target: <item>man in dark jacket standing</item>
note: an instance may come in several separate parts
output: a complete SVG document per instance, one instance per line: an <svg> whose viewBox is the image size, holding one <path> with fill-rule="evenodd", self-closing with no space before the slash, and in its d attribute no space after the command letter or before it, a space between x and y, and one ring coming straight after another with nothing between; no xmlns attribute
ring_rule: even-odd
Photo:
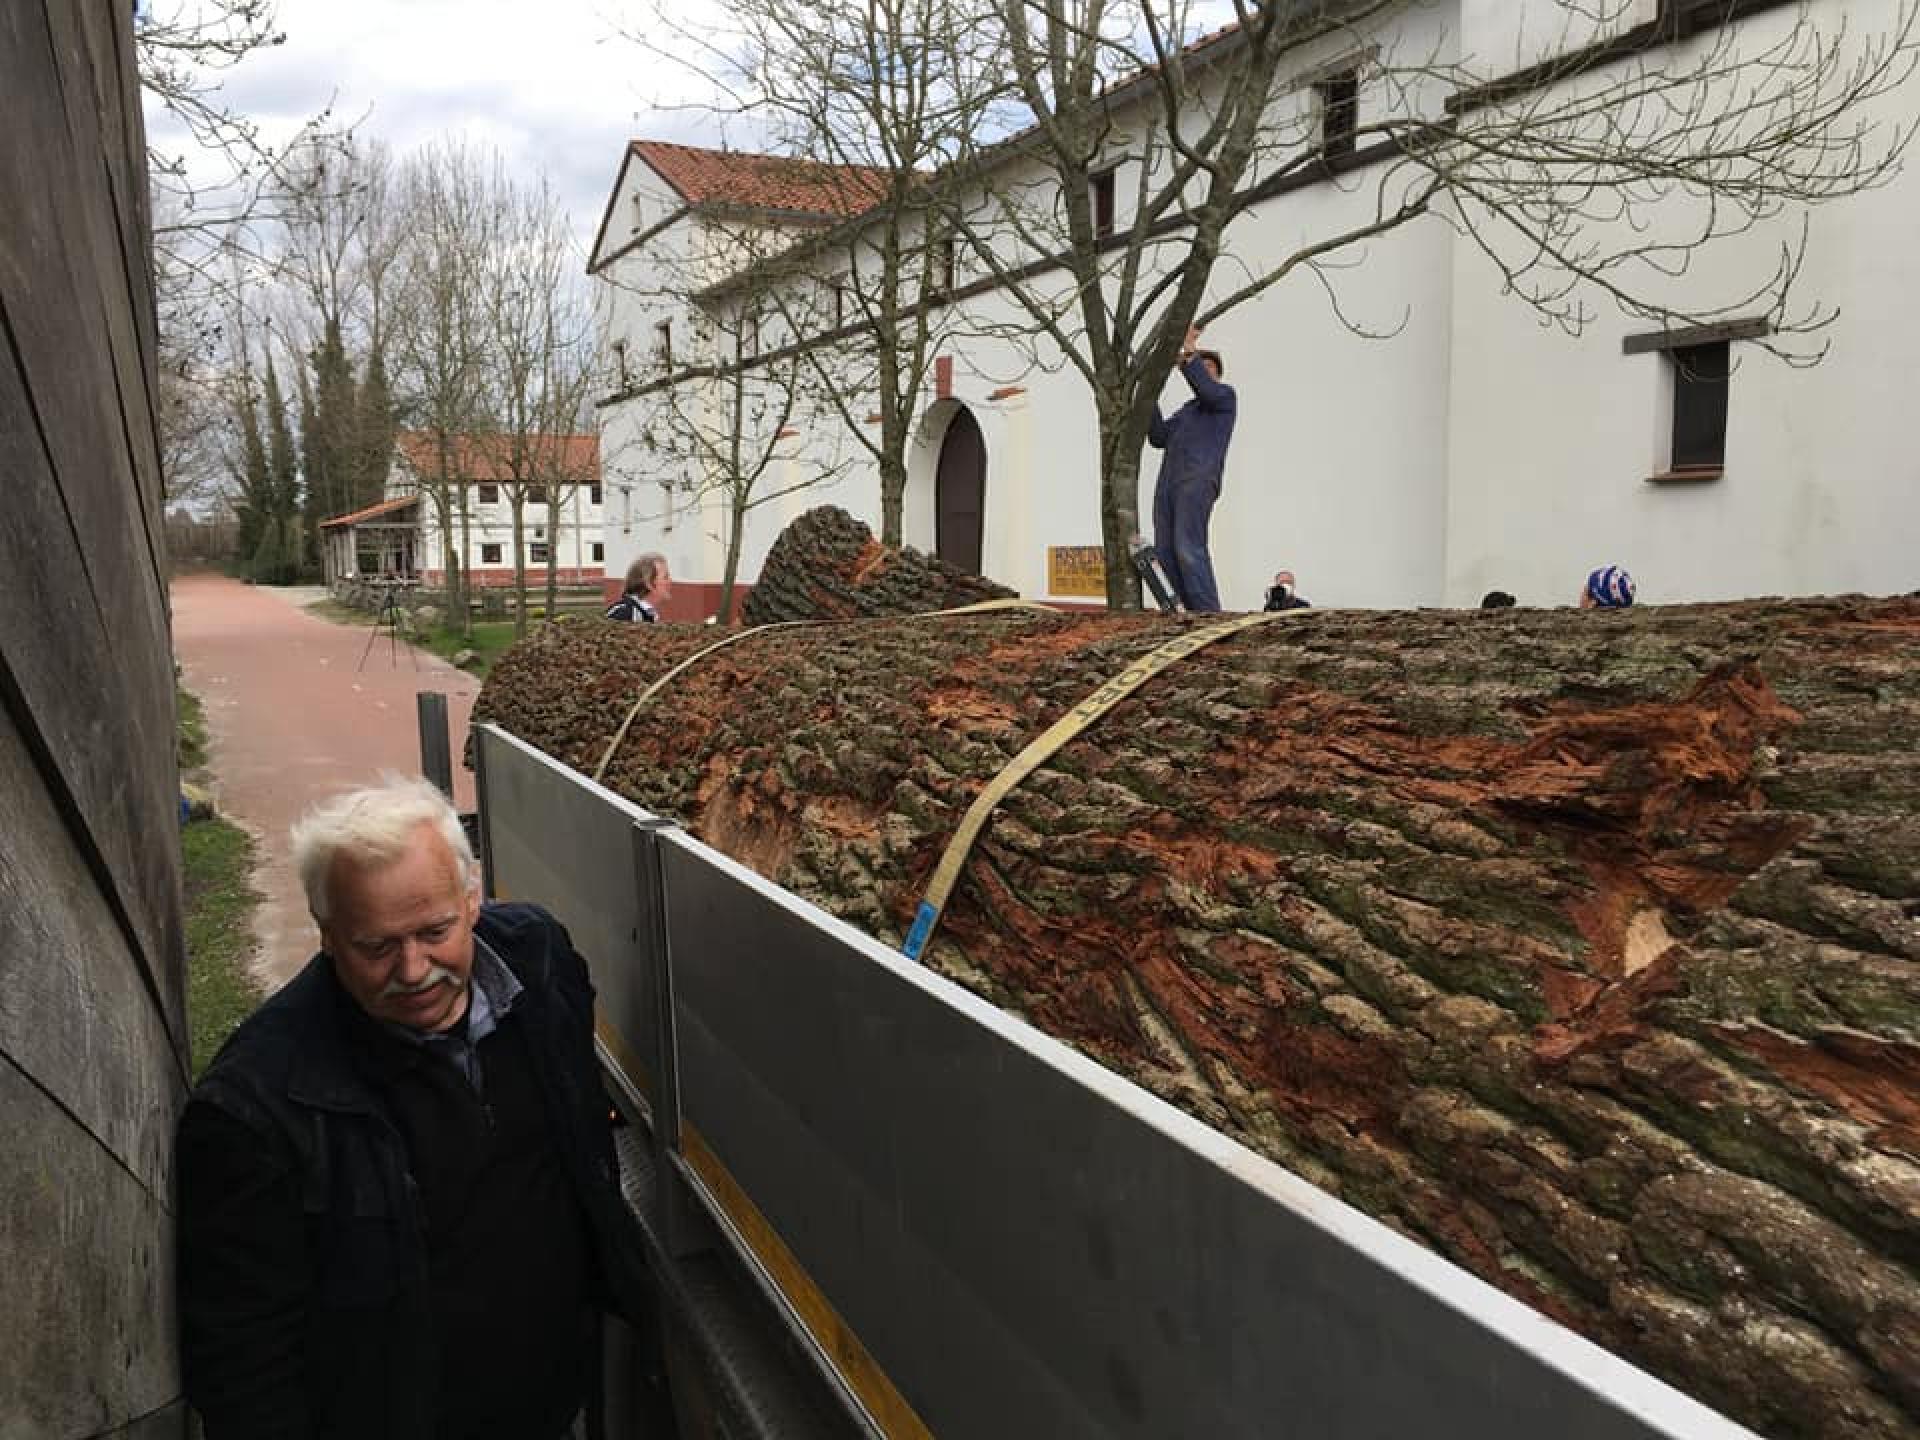
<svg viewBox="0 0 1920 1440"><path fill-rule="evenodd" d="M623 594L604 611L606 619L630 622L653 623L658 621L657 604L665 601L671 594L671 580L666 557L656 551L639 555L627 568Z"/></svg>
<svg viewBox="0 0 1920 1440"><path fill-rule="evenodd" d="M1156 405L1148 436L1150 445L1164 450L1153 501L1154 549L1187 611L1218 611L1221 607L1208 548L1210 513L1219 497L1227 451L1236 420L1237 402L1234 390L1220 382L1225 368L1218 352L1197 350L1198 330L1190 326L1183 343L1179 368L1194 396L1167 419Z"/></svg>
<svg viewBox="0 0 1920 1440"><path fill-rule="evenodd" d="M398 781L331 800L294 827L295 859L321 934L322 952L236 1031L190 1097L178 1135L180 1282L186 1386L211 1438L554 1440L578 1434L597 1397L600 1311L616 1307L645 1329L653 1323L638 1229L620 1196L607 1103L594 1061L592 984L564 929L537 906L481 904L477 866L456 814L425 781Z"/></svg>

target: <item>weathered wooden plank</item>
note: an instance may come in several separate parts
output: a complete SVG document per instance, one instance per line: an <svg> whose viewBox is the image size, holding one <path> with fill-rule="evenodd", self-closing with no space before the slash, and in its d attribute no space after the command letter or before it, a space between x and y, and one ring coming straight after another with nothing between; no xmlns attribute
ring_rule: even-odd
<svg viewBox="0 0 1920 1440"><path fill-rule="evenodd" d="M144 214L145 156L143 129L129 129L126 84L138 88L137 75L122 75L122 57L116 46L117 17L111 7L61 6L48 10L57 50L84 65L88 86L64 85L70 130L79 154L100 153L110 181L87 199L101 213L103 246L95 256L99 320L110 342L118 407L125 418L126 447L140 499L139 518L152 572L164 588L164 506L153 407L151 351L143 352L137 317L153 312L148 237ZM60 38L77 30L73 40Z"/></svg>
<svg viewBox="0 0 1920 1440"><path fill-rule="evenodd" d="M133 1176L13 1065L0 1057L0 1132L8 1136L9 1162L0 1169L0 1265L10 1322L0 1352L0 1440L80 1440L149 1416L173 1403L179 1395L171 1225L164 1201Z"/></svg>
<svg viewBox="0 0 1920 1440"><path fill-rule="evenodd" d="M41 788L33 760L6 715L0 712L0 793L8 796L6 824L0 828L0 1052L56 1100L73 1119L155 1193L167 1194L170 1186L170 1133L166 1121L184 1101L185 1061L172 1050L166 1021L127 948L127 940L98 896L63 819Z"/></svg>
<svg viewBox="0 0 1920 1440"><path fill-rule="evenodd" d="M10 144L0 148L0 192L10 196L9 223L0 229L0 316L9 345L0 365L0 443L11 491L0 531L0 564L20 593L40 602L0 610L0 658L68 804L82 817L95 865L144 958L163 956L178 945L178 891L168 834L172 816L171 708L161 584L134 502L128 421L118 408L114 356L98 314L106 210L73 197L99 188L101 161L75 148L59 81L49 72L56 50L41 8L10 6L0 12L0 88L9 96ZM155 977L178 969L154 964ZM129 753L149 758L128 766Z"/></svg>

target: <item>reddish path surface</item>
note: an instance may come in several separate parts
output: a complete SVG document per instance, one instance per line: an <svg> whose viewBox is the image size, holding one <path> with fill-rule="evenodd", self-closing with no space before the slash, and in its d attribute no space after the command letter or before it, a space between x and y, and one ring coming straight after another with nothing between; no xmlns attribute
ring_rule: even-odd
<svg viewBox="0 0 1920 1440"><path fill-rule="evenodd" d="M402 645L395 660L386 631L380 633L362 668L356 670L373 631L318 619L301 607L321 592L253 587L216 574L180 577L172 586L174 647L187 687L204 702L210 732L215 796L221 812L253 832L260 854L257 972L270 989L288 980L316 948L316 936L289 857L288 828L307 806L332 793L372 779L382 770L419 773L416 692L434 689L448 694L457 806L473 809L473 777L459 764L478 681L431 655Z"/></svg>

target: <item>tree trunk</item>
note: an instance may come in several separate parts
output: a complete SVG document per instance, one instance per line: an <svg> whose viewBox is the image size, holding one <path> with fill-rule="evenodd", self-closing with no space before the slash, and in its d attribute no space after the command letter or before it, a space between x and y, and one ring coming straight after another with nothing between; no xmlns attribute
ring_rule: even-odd
<svg viewBox="0 0 1920 1440"><path fill-rule="evenodd" d="M912 549L891 549L876 541L868 527L837 507L823 506L809 510L785 528L773 546L744 608L744 620L752 625L792 620L911 614L958 607L987 599L1013 597L1015 591Z"/></svg>
<svg viewBox="0 0 1920 1440"><path fill-rule="evenodd" d="M514 559L515 639L524 639L527 633L527 604L524 535L524 513L525 491L516 485L510 493L511 528Z"/></svg>
<svg viewBox="0 0 1920 1440"><path fill-rule="evenodd" d="M739 559L743 543L746 509L737 498L730 498L729 513L729 531L725 554L721 594L717 618L719 624L732 624L735 601L735 589L738 576Z"/></svg>
<svg viewBox="0 0 1920 1440"><path fill-rule="evenodd" d="M1138 509L1140 439L1127 446L1122 435L1101 424L1100 469L1102 531L1108 604L1113 610L1139 610L1141 602L1140 580L1131 562L1135 539L1143 534Z"/></svg>
<svg viewBox="0 0 1920 1440"><path fill-rule="evenodd" d="M1072 742L1012 793L983 833L927 954L928 963L1541 1310L1769 1435L1891 1438L1920 1432L1920 600L1857 599L1604 611L1292 612L1180 661ZM1108 678L1190 623L1174 617L1005 613L772 631L701 660L635 720L606 782L801 895L897 944L966 805L1026 742ZM559 626L498 662L475 711L589 772L641 686L707 640L655 627Z"/></svg>
<svg viewBox="0 0 1920 1440"><path fill-rule="evenodd" d="M889 435L882 438L884 447L879 464L882 522L881 543L897 549L902 545L904 492L907 480L906 465Z"/></svg>

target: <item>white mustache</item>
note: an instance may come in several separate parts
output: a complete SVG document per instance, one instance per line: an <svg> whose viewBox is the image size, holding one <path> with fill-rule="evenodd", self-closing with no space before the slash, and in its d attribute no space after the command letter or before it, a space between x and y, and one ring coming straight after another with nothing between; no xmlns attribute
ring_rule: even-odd
<svg viewBox="0 0 1920 1440"><path fill-rule="evenodd" d="M466 984L462 978L451 971L430 961L427 978L415 985L406 985L396 981L389 982L380 993L380 998L384 999L421 994L439 984L445 984L458 989Z"/></svg>

